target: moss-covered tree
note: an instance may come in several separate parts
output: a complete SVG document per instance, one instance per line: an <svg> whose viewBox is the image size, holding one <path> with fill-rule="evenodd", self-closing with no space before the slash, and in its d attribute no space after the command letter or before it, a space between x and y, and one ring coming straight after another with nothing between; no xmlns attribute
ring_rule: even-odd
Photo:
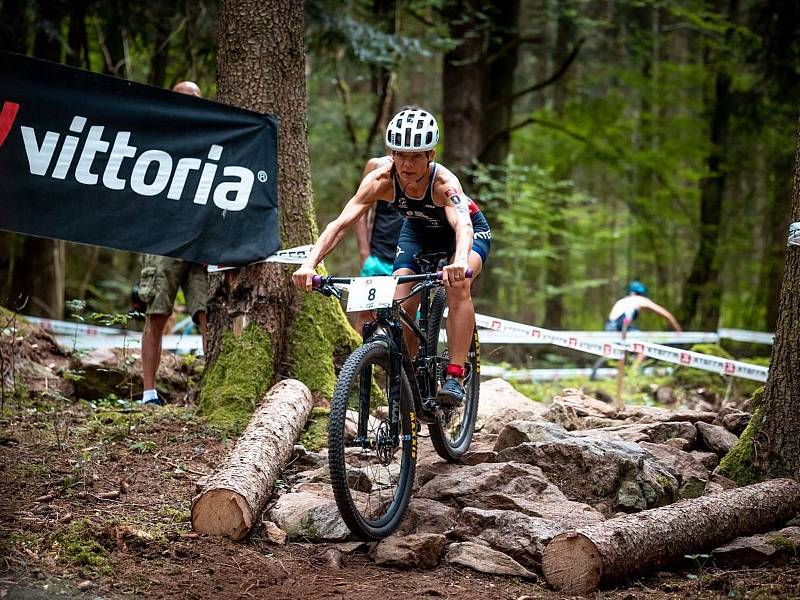
<svg viewBox="0 0 800 600"><path fill-rule="evenodd" d="M316 396L330 396L335 382L334 361L346 354L358 340L338 304L317 294L307 295L296 291L289 283L290 268L265 263L210 277L209 304L209 362L200 402L201 409L215 422L232 431L241 429L266 390L275 380L289 376L301 379ZM280 121L278 161L282 246L288 247L310 243L317 234L312 199L307 138L307 100L305 84L304 18L302 1L271 2L222 0L219 4L218 31L218 99L222 102L260 112L273 112Z"/></svg>
<svg viewBox="0 0 800 600"><path fill-rule="evenodd" d="M753 402L755 410L750 422L737 444L721 462L720 471L742 485L762 479L787 475L800 480L800 414L797 409L800 396L800 339L796 333L800 320L800 246L790 245L787 250L784 275L781 290L777 324L768 379L762 394L757 394ZM800 130L798 130L798 144L795 156L794 185L792 199L792 222L800 222Z"/></svg>

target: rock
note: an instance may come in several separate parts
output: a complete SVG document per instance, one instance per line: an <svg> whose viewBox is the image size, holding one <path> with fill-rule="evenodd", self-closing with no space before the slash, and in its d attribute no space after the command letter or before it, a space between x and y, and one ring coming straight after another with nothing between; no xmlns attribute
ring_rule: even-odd
<svg viewBox="0 0 800 600"><path fill-rule="evenodd" d="M721 486L725 490L737 488L738 484L734 481L728 478L717 473L715 468L710 477L710 481L715 483Z"/></svg>
<svg viewBox="0 0 800 600"><path fill-rule="evenodd" d="M658 403L663 404L672 404L674 401L673 392L673 388L665 385L660 385L656 390L654 394L655 399Z"/></svg>
<svg viewBox="0 0 800 600"><path fill-rule="evenodd" d="M630 422L644 423L667 422L675 422L682 421L694 423L700 421L707 422L711 422L717 417L717 413L712 411L701 411L686 409L675 410L659 407L640 405L626 405L616 418L620 419L624 419Z"/></svg>
<svg viewBox="0 0 800 600"><path fill-rule="evenodd" d="M498 459L539 466L547 477L571 499L590 504L609 501L612 511L616 511L620 501L627 510L633 510L644 502L647 507L660 506L673 501L677 496L679 485L675 477L665 468L661 466L644 450L637 444L618 440L572 435L567 439L555 442L535 443L525 443L513 448L507 448L498 454ZM624 481L632 482L633 486L626 486L621 497L618 492ZM637 487L640 499L635 499Z"/></svg>
<svg viewBox="0 0 800 600"><path fill-rule="evenodd" d="M739 437L747 426L752 416L751 413L732 409L730 409L725 415L721 410L719 421L713 424L721 425Z"/></svg>
<svg viewBox="0 0 800 600"><path fill-rule="evenodd" d="M93 585L92 581L88 580L84 580L78 584L78 589L82 591L86 591L90 589Z"/></svg>
<svg viewBox="0 0 800 600"><path fill-rule="evenodd" d="M697 450L689 452L710 471L716 468L719 463L720 459L718 455L714 452L696 451Z"/></svg>
<svg viewBox="0 0 800 600"><path fill-rule="evenodd" d="M458 510L435 500L415 496L411 498L404 518L397 533L403 535L415 533L443 533L450 528L457 517Z"/></svg>
<svg viewBox="0 0 800 600"><path fill-rule="evenodd" d="M708 482L705 487L703 495L707 496L712 495L718 494L723 492L726 490L720 484L713 482Z"/></svg>
<svg viewBox="0 0 800 600"><path fill-rule="evenodd" d="M532 400L515 390L512 385L499 377L480 384L480 399L476 424L476 429L487 433L499 433L504 426L511 421L519 419L526 419L537 420L542 419L547 410L547 405Z"/></svg>
<svg viewBox="0 0 800 600"><path fill-rule="evenodd" d="M800 527L787 527L778 531L750 536L737 538L727 544L713 550L712 555L714 561L717 566L728 568L757 567L767 563L774 565L783 564L796 555L798 547L800 547Z"/></svg>
<svg viewBox="0 0 800 600"><path fill-rule="evenodd" d="M617 507L629 511L641 511L647 509L647 501L644 496L640 487L634 481L626 480L622 481L617 491L616 502Z"/></svg>
<svg viewBox="0 0 800 600"><path fill-rule="evenodd" d="M285 545L287 538L287 533L278 526L278 525L271 521L263 521L264 529L264 533L265 539L268 543L276 545Z"/></svg>
<svg viewBox="0 0 800 600"><path fill-rule="evenodd" d="M350 532L341 517L329 487L318 484L305 484L300 491L286 494L280 497L273 508L269 512L268 518L274 522L277 526L286 532L289 539L305 538L311 541L334 541L345 540L350 536Z"/></svg>
<svg viewBox="0 0 800 600"><path fill-rule="evenodd" d="M458 541L470 541L487 545L513 558L528 569L540 569L542 553L547 543L556 535L567 529L550 520L523 514L519 512L507 510L486 510L468 507L461 512L455 526L448 534L449 538Z"/></svg>
<svg viewBox="0 0 800 600"><path fill-rule="evenodd" d="M495 461L497 453L491 449L482 449L480 450L470 450L461 457L461 463L467 465L475 465Z"/></svg>
<svg viewBox="0 0 800 600"><path fill-rule="evenodd" d="M737 436L721 426L704 423L698 423L697 428L705 446L722 457L728 453L738 440Z"/></svg>
<svg viewBox="0 0 800 600"><path fill-rule="evenodd" d="M695 425L687 421L666 421L664 422L642 423L632 423L599 429L577 431L571 432L571 435L585 437L597 437L609 439L619 439L636 443L643 441L654 443L660 443L668 439L681 438L688 440L691 444L698 434Z"/></svg>
<svg viewBox="0 0 800 600"><path fill-rule="evenodd" d="M379 565L401 568L414 567L426 569L436 568L439 558L447 540L444 535L431 533L422 533L406 536L398 536L394 535L384 539L377 543L370 552L370 556L375 563Z"/></svg>
<svg viewBox="0 0 800 600"><path fill-rule="evenodd" d="M677 437L679 438L670 438L662 442L663 444L680 450L687 451L691 447L691 443L684 438Z"/></svg>
<svg viewBox="0 0 800 600"><path fill-rule="evenodd" d="M588 416L578 418L576 424L576 429L598 429L616 426L626 424L623 420L609 418L605 417Z"/></svg>
<svg viewBox="0 0 800 600"><path fill-rule="evenodd" d="M544 416L545 420L556 423L568 430L576 429L580 424L580 418L589 417L616 418L616 410L610 405L590 397L577 388L568 388L563 390L561 395L554 398Z"/></svg>
<svg viewBox="0 0 800 600"><path fill-rule="evenodd" d="M678 491L678 495L681 499L696 498L705 495L705 489L709 482L705 479L702 479L692 475L684 478Z"/></svg>
<svg viewBox="0 0 800 600"><path fill-rule="evenodd" d="M417 497L433 499L461 507L469 506L489 510L510 510L550 520L565 528L574 528L603 521L604 517L586 504L568 500L558 488L550 484L539 467L511 462L462 467L453 473L436 477L420 488Z"/></svg>
<svg viewBox="0 0 800 600"><path fill-rule="evenodd" d="M679 483L692 476L699 480L705 481L709 480L709 471L696 457L691 454L664 444L654 444L646 442L641 442L640 446L646 450L658 463L665 467L677 478Z"/></svg>
<svg viewBox="0 0 800 600"><path fill-rule="evenodd" d="M342 554L340 550L334 547L326 549L322 556L323 561L325 565L329 568L334 569L342 569Z"/></svg>
<svg viewBox="0 0 800 600"><path fill-rule="evenodd" d="M509 556L486 546L470 542L462 542L449 545L445 558L446 563L462 565L483 573L524 577L530 579L539 579L536 575L525 568Z"/></svg>
<svg viewBox="0 0 800 600"><path fill-rule="evenodd" d="M508 423L500 432L494 446L494 451L499 452L507 448L513 447L526 442L541 442L561 440L566 438L568 434L565 429L556 424L548 422L540 422L524 420L516 420Z"/></svg>

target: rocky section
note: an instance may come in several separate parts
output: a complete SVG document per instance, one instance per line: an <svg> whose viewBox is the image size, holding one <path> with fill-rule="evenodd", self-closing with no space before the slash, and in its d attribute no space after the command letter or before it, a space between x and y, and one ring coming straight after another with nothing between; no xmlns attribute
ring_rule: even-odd
<svg viewBox="0 0 800 600"><path fill-rule="evenodd" d="M415 490L404 521L393 537L371 546L369 555L377 564L428 569L444 562L485 572L530 578L540 571L543 549L555 535L571 529L597 524L621 511L633 512L687 498L718 493L736 484L710 473L747 424L751 414L731 407L711 412L709 403L696 403L702 410L679 410L627 405L621 411L576 389L568 389L548 403L531 402L501 379L482 383L480 408L473 446L461 466L441 461L421 437ZM135 393L140 371L138 352L100 351L79 357L60 350L45 333L26 327L17 339L0 336L0 349L14 354L14 374L33 394L48 391L87 398L128 397ZM315 542L348 542L352 536L339 515L330 487L326 449L311 453L298 445L277 496L264 516L263 534L272 544L281 545L288 539ZM779 562L793 556L800 534L792 527L770 534L742 538L713 551L714 561L722 565ZM159 375L166 396L185 394L199 374L198 364L165 355ZM7 360L2 375L6 384L13 382Z"/></svg>

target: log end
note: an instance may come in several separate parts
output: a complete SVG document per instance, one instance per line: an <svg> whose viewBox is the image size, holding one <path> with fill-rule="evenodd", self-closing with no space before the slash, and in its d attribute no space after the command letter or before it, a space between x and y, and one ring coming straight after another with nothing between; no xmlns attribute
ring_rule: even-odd
<svg viewBox="0 0 800 600"><path fill-rule="evenodd" d="M231 490L226 489L214 488L201 493L193 502L191 513L191 520L193 529L197 534L220 535L225 536L235 540L239 540L245 537L252 526L253 520L253 514L243 496Z"/></svg>
<svg viewBox="0 0 800 600"><path fill-rule="evenodd" d="M601 555L596 546L585 536L577 532L568 532L556 536L546 547L543 554L542 565L543 572L547 582L557 590L577 595L585 595L596 589L601 581L603 568Z"/></svg>

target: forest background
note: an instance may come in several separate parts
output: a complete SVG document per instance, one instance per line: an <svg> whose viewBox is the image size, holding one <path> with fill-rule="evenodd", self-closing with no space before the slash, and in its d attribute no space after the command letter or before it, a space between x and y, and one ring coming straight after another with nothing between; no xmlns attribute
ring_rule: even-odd
<svg viewBox="0 0 800 600"><path fill-rule="evenodd" d="M317 223L321 227L334 217L356 189L365 159L382 154L385 120L406 103L427 107L438 117L443 136L437 158L460 175L468 193L477 200L493 227L493 255L475 298L477 311L555 329L598 329L630 278L645 281L654 299L674 312L685 329L715 330L720 326L774 331L790 217L800 78L800 5L792 0L513 0L497 2L474 0L311 0L306 3L308 128ZM162 87L187 79L196 81L210 100L216 96L216 2L158 1L0 0L0 48ZM130 290L140 270L139 255L0 233L0 298L5 306L30 314L61 318L70 314L69 300L83 300L92 311L110 313L130 311ZM325 262L330 273L357 274L360 263L353 235ZM642 329L659 329L664 325L653 317L643 317Z"/></svg>

